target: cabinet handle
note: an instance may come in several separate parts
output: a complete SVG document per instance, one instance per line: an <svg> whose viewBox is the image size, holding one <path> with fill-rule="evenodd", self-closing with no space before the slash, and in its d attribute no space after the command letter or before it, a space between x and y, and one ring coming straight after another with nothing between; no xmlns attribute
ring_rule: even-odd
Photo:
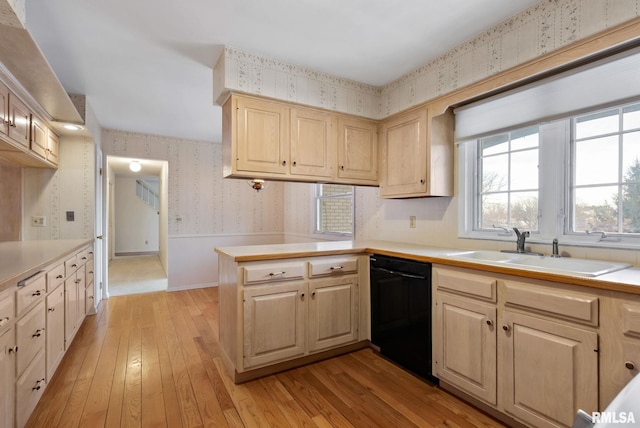
<svg viewBox="0 0 640 428"><path fill-rule="evenodd" d="M78 284L83 280L79 279L76 279L75 282L77 284Z"/></svg>
<svg viewBox="0 0 640 428"><path fill-rule="evenodd" d="M48 308L49 313L50 312L54 312L55 311L55 307L50 307L52 308Z"/></svg>
<svg viewBox="0 0 640 428"><path fill-rule="evenodd" d="M504 325L503 324L502 329L506 332L510 331L510 326L508 325Z"/></svg>
<svg viewBox="0 0 640 428"><path fill-rule="evenodd" d="M41 295L41 290L36 290L33 294L32 292L32 297L39 296Z"/></svg>
<svg viewBox="0 0 640 428"><path fill-rule="evenodd" d="M488 326L492 326L493 324L492 320L488 319L487 318L486 323Z"/></svg>
<svg viewBox="0 0 640 428"><path fill-rule="evenodd" d="M269 273L270 278L271 277L278 276L282 276L287 272L283 271L280 271L282 272L273 272Z"/></svg>
<svg viewBox="0 0 640 428"><path fill-rule="evenodd" d="M9 348L8 351L10 353L17 353L18 351L18 346L14 346L16 347Z"/></svg>
<svg viewBox="0 0 640 428"><path fill-rule="evenodd" d="M625 367L630 370L634 370L635 368L635 364L633 362L629 361L628 361L626 362L625 363Z"/></svg>
<svg viewBox="0 0 640 428"><path fill-rule="evenodd" d="M337 270L341 270L345 267L341 266L334 266L330 267L331 272L332 271Z"/></svg>
<svg viewBox="0 0 640 428"><path fill-rule="evenodd" d="M4 318L0 320L0 325L2 325L10 320L9 316Z"/></svg>
<svg viewBox="0 0 640 428"><path fill-rule="evenodd" d="M77 263L76 265L75 263L70 266L73 268L77 267Z"/></svg>
<svg viewBox="0 0 640 428"><path fill-rule="evenodd" d="M41 384L45 382L45 378L38 380L35 385L32 389L32 391L40 390L41 388Z"/></svg>
<svg viewBox="0 0 640 428"><path fill-rule="evenodd" d="M18 126L14 123L16 122L9 122L9 126L13 128L15 128Z"/></svg>
<svg viewBox="0 0 640 428"><path fill-rule="evenodd" d="M90 299L94 299L94 296L89 296Z"/></svg>
<svg viewBox="0 0 640 428"><path fill-rule="evenodd" d="M41 336L41 332L45 330L43 329L38 329L32 336L32 338L39 337Z"/></svg>
<svg viewBox="0 0 640 428"><path fill-rule="evenodd" d="M286 160L284 160L283 162L282 160L282 165L285 166L286 166Z"/></svg>
<svg viewBox="0 0 640 428"><path fill-rule="evenodd" d="M63 275L60 275L56 276L56 279L62 279L63 277Z"/></svg>

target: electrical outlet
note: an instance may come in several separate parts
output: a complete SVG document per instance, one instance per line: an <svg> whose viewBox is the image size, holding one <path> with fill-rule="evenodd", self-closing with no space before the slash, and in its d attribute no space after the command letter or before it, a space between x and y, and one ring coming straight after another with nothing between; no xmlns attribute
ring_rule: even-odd
<svg viewBox="0 0 640 428"><path fill-rule="evenodd" d="M409 227L412 228L416 228L416 216L410 216L409 219Z"/></svg>
<svg viewBox="0 0 640 428"><path fill-rule="evenodd" d="M31 225L34 227L45 227L46 225L46 217L44 216L32 216L31 219Z"/></svg>

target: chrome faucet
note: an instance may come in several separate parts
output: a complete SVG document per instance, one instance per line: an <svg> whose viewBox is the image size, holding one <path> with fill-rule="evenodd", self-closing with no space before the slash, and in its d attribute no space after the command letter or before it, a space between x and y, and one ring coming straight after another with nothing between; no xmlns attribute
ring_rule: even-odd
<svg viewBox="0 0 640 428"><path fill-rule="evenodd" d="M520 253L524 253L526 252L525 247L525 242L526 238L530 236L530 232L529 231L525 231L521 232L518 228L514 227L513 228L514 232L516 233L517 239L517 252Z"/></svg>
<svg viewBox="0 0 640 428"><path fill-rule="evenodd" d="M558 244L558 240L554 238L552 242L552 253L551 257L554 258L559 258L561 257L559 253Z"/></svg>

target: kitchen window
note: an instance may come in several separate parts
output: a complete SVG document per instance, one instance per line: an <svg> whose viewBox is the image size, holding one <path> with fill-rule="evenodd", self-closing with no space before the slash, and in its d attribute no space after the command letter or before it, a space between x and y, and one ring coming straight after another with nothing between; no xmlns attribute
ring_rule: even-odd
<svg viewBox="0 0 640 428"><path fill-rule="evenodd" d="M349 185L327 184L315 184L315 229L314 233L319 234L346 236L353 236L354 214L354 187Z"/></svg>
<svg viewBox="0 0 640 428"><path fill-rule="evenodd" d="M530 242L548 243L555 237L565 244L623 248L637 248L640 244L640 103L636 102L600 109L531 126L521 127L459 142L460 197L460 236L465 238L513 240L512 227L531 231Z"/></svg>

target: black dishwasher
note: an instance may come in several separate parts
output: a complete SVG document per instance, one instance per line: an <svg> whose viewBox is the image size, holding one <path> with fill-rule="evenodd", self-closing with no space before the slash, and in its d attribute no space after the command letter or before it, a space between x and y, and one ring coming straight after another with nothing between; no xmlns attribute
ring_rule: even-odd
<svg viewBox="0 0 640 428"><path fill-rule="evenodd" d="M431 264L381 255L372 255L370 259L371 305L371 328L372 342L384 356L417 375L431 381L437 381L431 376L432 352L431 335L432 326L431 315Z"/></svg>

